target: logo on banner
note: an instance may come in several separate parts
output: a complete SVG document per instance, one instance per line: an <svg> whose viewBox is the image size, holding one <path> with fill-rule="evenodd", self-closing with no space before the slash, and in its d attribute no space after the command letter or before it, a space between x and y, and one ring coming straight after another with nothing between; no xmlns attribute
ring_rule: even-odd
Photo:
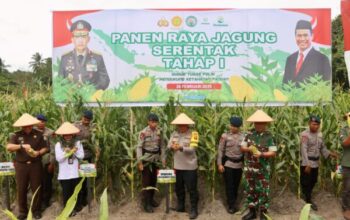
<svg viewBox="0 0 350 220"><path fill-rule="evenodd" d="M161 19L157 22L157 25L160 27L168 27L169 26L169 22L164 18L163 18Z"/></svg>
<svg viewBox="0 0 350 220"><path fill-rule="evenodd" d="M205 19L204 17L201 23L203 25L209 25L210 23L209 24L209 20L206 16Z"/></svg>
<svg viewBox="0 0 350 220"><path fill-rule="evenodd" d="M225 24L224 17L223 16L219 16L216 21L217 22L212 25L217 26L228 26L228 24Z"/></svg>
<svg viewBox="0 0 350 220"><path fill-rule="evenodd" d="M174 27L180 27L182 25L182 21L183 22L181 17L180 16L176 16L172 18L171 22Z"/></svg>
<svg viewBox="0 0 350 220"><path fill-rule="evenodd" d="M197 25L197 18L194 16L190 16L186 18L186 25L189 27L193 27Z"/></svg>

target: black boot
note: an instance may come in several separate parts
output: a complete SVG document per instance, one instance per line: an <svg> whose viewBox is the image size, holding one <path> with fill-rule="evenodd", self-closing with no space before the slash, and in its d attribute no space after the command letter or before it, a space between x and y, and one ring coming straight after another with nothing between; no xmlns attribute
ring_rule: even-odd
<svg viewBox="0 0 350 220"><path fill-rule="evenodd" d="M153 209L151 203L152 202L148 199L145 199L144 202L144 211L147 213L153 213Z"/></svg>
<svg viewBox="0 0 350 220"><path fill-rule="evenodd" d="M311 203L311 208L312 210L317 211L318 209L317 205L313 202L311 200L310 205Z"/></svg>
<svg viewBox="0 0 350 220"><path fill-rule="evenodd" d="M249 208L249 213L248 213L242 217L242 220L252 220L256 218L257 217L255 208Z"/></svg>
<svg viewBox="0 0 350 220"><path fill-rule="evenodd" d="M177 206L175 210L175 211L180 212L185 212L185 205L184 201L178 201Z"/></svg>
<svg viewBox="0 0 350 220"><path fill-rule="evenodd" d="M152 207L158 207L159 205L158 201L157 203L154 199L152 199L151 204Z"/></svg>
<svg viewBox="0 0 350 220"><path fill-rule="evenodd" d="M195 219L199 216L198 215L197 207L191 207L191 210L189 216L190 219Z"/></svg>
<svg viewBox="0 0 350 220"><path fill-rule="evenodd" d="M227 210L228 213L230 214L234 214L237 210L233 205L229 205L229 206Z"/></svg>

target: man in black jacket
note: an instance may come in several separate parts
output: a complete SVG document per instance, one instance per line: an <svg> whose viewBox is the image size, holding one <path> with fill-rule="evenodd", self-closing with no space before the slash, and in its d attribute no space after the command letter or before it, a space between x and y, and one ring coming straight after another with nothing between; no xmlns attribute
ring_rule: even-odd
<svg viewBox="0 0 350 220"><path fill-rule="evenodd" d="M298 86L302 82L310 77L315 75L316 73L320 75L322 79L326 81L331 80L331 68L329 58L312 47L312 40L313 36L311 23L307 21L303 20L299 20L296 25L295 34L296 43L299 48L299 50L288 57L286 63L284 76L283 83L294 82Z"/></svg>

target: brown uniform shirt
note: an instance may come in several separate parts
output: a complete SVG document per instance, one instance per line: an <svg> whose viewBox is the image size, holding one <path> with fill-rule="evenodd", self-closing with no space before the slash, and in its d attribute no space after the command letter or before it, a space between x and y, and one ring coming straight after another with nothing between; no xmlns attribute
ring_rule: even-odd
<svg viewBox="0 0 350 220"><path fill-rule="evenodd" d="M16 132L15 133L10 139L9 143L14 144L21 144L19 143L26 144L30 144L32 148L32 149L37 151L43 148L48 148L49 151L49 149L47 143L44 139L44 138L41 132L34 129L32 129L32 131L28 134L27 134L21 130ZM26 149L20 149L16 151L16 155L15 160L17 162L25 162L29 161L33 162L42 160L41 159L41 155L35 158L29 156L25 150Z"/></svg>
<svg viewBox="0 0 350 220"><path fill-rule="evenodd" d="M162 160L165 160L165 152L162 135L161 130L157 128L153 130L148 126L145 128L140 132L139 139L137 147L137 159L140 160L142 159L143 161L154 162L158 161L160 158L160 154ZM151 153L154 152L156 153Z"/></svg>

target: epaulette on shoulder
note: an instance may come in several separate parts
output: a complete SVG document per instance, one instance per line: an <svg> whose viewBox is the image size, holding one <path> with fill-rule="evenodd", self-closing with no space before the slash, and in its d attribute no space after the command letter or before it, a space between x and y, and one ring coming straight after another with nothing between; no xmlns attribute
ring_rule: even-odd
<svg viewBox="0 0 350 220"><path fill-rule="evenodd" d="M94 55L97 55L102 56L102 54L101 53L96 51L90 50L89 52Z"/></svg>
<svg viewBox="0 0 350 220"><path fill-rule="evenodd" d="M72 54L74 52L72 51L68 51L62 54L64 55L61 56L66 56Z"/></svg>

